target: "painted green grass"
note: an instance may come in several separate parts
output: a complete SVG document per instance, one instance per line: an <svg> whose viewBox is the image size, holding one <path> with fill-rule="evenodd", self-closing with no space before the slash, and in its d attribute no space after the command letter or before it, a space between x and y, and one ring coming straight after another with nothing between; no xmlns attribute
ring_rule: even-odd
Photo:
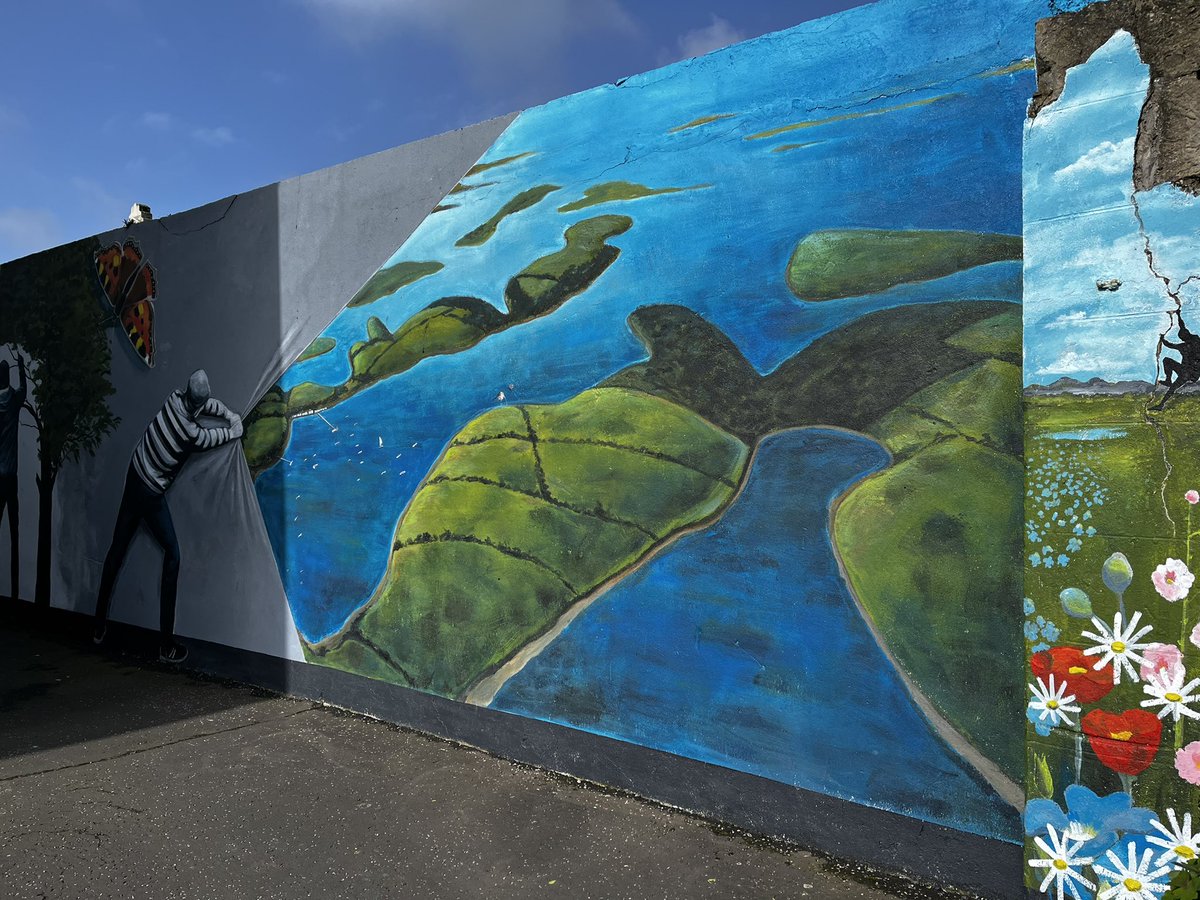
<svg viewBox="0 0 1200 900"><path fill-rule="evenodd" d="M1020 334L1019 311L999 305L971 322L929 322L946 348L922 347L920 359L940 358L952 368L864 427L894 454L894 465L850 490L835 513L833 536L852 587L899 663L952 726L1017 782L1022 778L1022 683L1012 661L1020 655L1019 569L1022 475L1020 369L1010 362L987 354L1010 349ZM948 314L973 304L946 304ZM1003 698L983 705L980 696Z"/></svg>
<svg viewBox="0 0 1200 900"><path fill-rule="evenodd" d="M359 307L368 305L393 294L400 289L436 273L444 268L444 264L437 261L402 261L393 265L382 268L372 276L348 303L348 307Z"/></svg>
<svg viewBox="0 0 1200 900"><path fill-rule="evenodd" d="M551 627L568 606L617 573L635 564L663 538L707 518L731 500L748 458L748 449L734 437L661 399L636 392L602 388L590 390L558 406L505 407L484 414L462 431L419 488L397 527L386 576L373 597L339 633L309 649L314 658L338 667L347 656L339 649L348 640L371 646L392 672L390 679L456 697L535 637ZM710 476L666 457L686 444L689 452L722 469ZM635 450L608 447L618 437ZM596 473L598 455L603 457L604 476ZM452 557L454 569L441 569Z"/></svg>
<svg viewBox="0 0 1200 900"><path fill-rule="evenodd" d="M497 212L485 222L456 241L456 247L479 246L485 243L494 236L501 222L507 217L530 208L538 203L551 193L560 189L558 185L544 184L522 191L503 204Z"/></svg>
<svg viewBox="0 0 1200 900"><path fill-rule="evenodd" d="M706 184L682 187L651 188L641 184L625 181L610 181L584 188L584 197L557 208L559 213L565 213L575 211L610 202L635 200L655 196L702 189L712 186Z"/></svg>
<svg viewBox="0 0 1200 900"><path fill-rule="evenodd" d="M965 269L992 262L1022 259L1021 237L999 234L955 231L852 229L836 229L813 232L800 241L793 252L786 269L787 284L796 296L807 301L826 301L880 292L900 284L936 279Z"/></svg>
<svg viewBox="0 0 1200 900"><path fill-rule="evenodd" d="M565 245L562 249L534 261L509 281L505 291L505 299L509 315L519 320L524 320L550 311L591 284L619 255L619 249L606 242L631 228L634 220L624 215L601 215L572 224L564 233Z"/></svg>
<svg viewBox="0 0 1200 900"><path fill-rule="evenodd" d="M450 479L481 477L479 472L486 472L489 479L514 490L536 495L540 490L536 461L533 455L530 440L498 437L478 443L454 444L448 447L438 468L438 477Z"/></svg>
<svg viewBox="0 0 1200 900"><path fill-rule="evenodd" d="M385 668L385 680L449 696L460 696L472 684L473 673L497 666L536 636L545 626L548 617L569 604L572 595L562 583L540 566L483 545L442 541L407 546L392 553L383 584L351 628L350 639L358 631L380 639L373 654ZM341 668L338 652L343 636L324 642L310 660Z"/></svg>
<svg viewBox="0 0 1200 900"><path fill-rule="evenodd" d="M1020 460L957 437L938 442L859 485L846 496L835 517L835 537L852 586L903 667L954 727L1015 780L1022 778L1023 754L1020 726L1024 703L1014 664L1019 655L1020 630L1016 622L1021 586L1020 569L1017 563L1022 509L1013 501L1022 491L1023 471Z"/></svg>
<svg viewBox="0 0 1200 900"><path fill-rule="evenodd" d="M322 356L332 351L336 345L336 340L330 337L326 337L322 336L315 339L300 355L297 359L297 362L302 362Z"/></svg>
<svg viewBox="0 0 1200 900"><path fill-rule="evenodd" d="M1025 596L1034 602L1035 612L1062 629L1054 645L1090 646L1080 632L1093 629L1087 621L1068 618L1059 601L1061 591L1072 586L1087 593L1096 615L1111 624L1119 606L1116 596L1104 586L1100 568L1112 552L1125 553L1133 569L1133 581L1124 596L1128 616L1141 611L1142 623L1154 628L1143 640L1180 645L1189 677L1200 669L1200 651L1186 637L1200 615L1200 589L1193 589L1185 600L1169 603L1158 595L1149 576L1169 556L1200 569L1200 538L1187 539L1189 516L1192 530L1200 529L1200 507L1190 507L1183 496L1189 489L1200 489L1200 396L1176 397L1165 412L1147 415L1145 396L1074 397L1026 397L1026 455L1030 475L1025 518L1044 524L1035 542L1025 540ZM1097 530L1062 567L1056 559L1073 533L1068 517L1043 520L1037 513L1046 507L1034 483L1042 466L1049 463L1055 475L1078 473L1085 465L1105 492L1102 504L1081 507L1090 517L1084 524ZM1173 766L1177 726L1168 716L1164 723L1162 747L1150 768L1136 778L1133 794L1137 806L1200 815L1200 793L1180 779ZM1056 728L1048 738L1029 730L1030 796L1042 795L1034 775L1042 758L1055 784L1055 799L1062 801L1062 788L1074 781L1072 732ZM1084 713L1096 708L1115 713L1138 706L1145 697L1142 686L1125 678L1105 699L1084 706ZM1082 782L1102 795L1123 789L1118 778L1095 758L1085 742ZM1200 739L1200 724L1184 717L1178 742L1186 744ZM1045 545L1053 548L1054 565L1048 569L1041 561ZM1035 567L1029 557L1036 553L1040 562Z"/></svg>
<svg viewBox="0 0 1200 900"><path fill-rule="evenodd" d="M948 377L920 391L870 429L896 456L906 456L943 437L961 436L1009 455L1020 456L1022 441L1021 418L1020 369L1013 364L995 359L989 359Z"/></svg>
<svg viewBox="0 0 1200 900"><path fill-rule="evenodd" d="M997 357L1019 365L1022 357L1022 331L1021 314L1019 310L1015 309L976 323L947 338L946 343L953 346Z"/></svg>

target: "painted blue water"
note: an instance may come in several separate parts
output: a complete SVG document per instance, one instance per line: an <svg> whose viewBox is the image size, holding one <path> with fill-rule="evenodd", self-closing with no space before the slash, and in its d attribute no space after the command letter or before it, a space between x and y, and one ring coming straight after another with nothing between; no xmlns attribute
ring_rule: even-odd
<svg viewBox="0 0 1200 900"><path fill-rule="evenodd" d="M499 692L492 707L558 722L979 833L1017 839L1016 812L975 779L960 758L935 737L871 635L846 588L831 550L828 526L830 501L856 481L888 464L887 452L868 438L837 431L804 428L764 439L742 495L712 529L685 537L601 597Z"/></svg>
<svg viewBox="0 0 1200 900"><path fill-rule="evenodd" d="M1058 432L1045 435L1046 438L1053 440L1090 441L1104 440L1125 437L1127 433L1124 429L1107 427L1091 428Z"/></svg>
<svg viewBox="0 0 1200 900"><path fill-rule="evenodd" d="M471 294L503 307L504 284L529 262L562 246L563 231L574 222L607 212L632 216L633 228L612 240L621 256L594 285L550 316L502 332L459 354L429 359L324 414L296 421L285 459L256 481L260 502L297 626L310 641L332 634L371 594L383 574L396 521L443 448L468 421L499 404L561 402L646 356L625 321L632 310L653 303L685 304L725 331L763 374L820 337L871 312L907 303L1021 299L1020 263L1000 263L866 297L811 304L790 294L783 273L795 243L814 230L838 227L943 228L1020 233L1021 126L1032 73L986 74L1031 54L1032 24L1045 10L1040 0L971 0L946 6L883 0L868 7L522 113L484 157L487 161L529 151L536 154L470 180L496 183L452 198L460 207L431 215L390 260L439 260L445 269L365 308L345 310L323 333L339 342L332 354L291 367L282 384L342 382L349 371L346 353L374 314L393 329L440 297ZM593 677L621 676L623 726L601 708L589 728L989 834L1012 835L1002 804L970 779L915 712L849 606L835 571L820 513L793 513L787 538L720 542L708 534L687 539L579 618L570 633L579 634L662 566L673 565L672 594L638 596L678 630L691 621L693 650L674 642L670 666L650 648L610 639L609 654L592 656ZM814 433L791 449L794 436L770 441L759 462L788 456L775 495L820 505L829 499L809 495L815 471L834 465L827 493L881 464L869 442ZM707 185L696 190L560 213L587 186L621 179L654 187ZM721 715L676 717L670 702L692 696L685 663L696 666L700 651L731 657L706 690ZM520 190L547 182L561 186L537 206L506 219L483 247L454 245ZM557 645L501 695L504 702L524 703L524 684L559 653ZM856 113L871 114L749 140L770 128ZM734 117L672 134L680 123L719 112ZM712 620L688 620L683 598L694 594ZM784 517L742 497L739 516ZM822 447L833 439L856 461L829 459ZM727 630L744 620L760 624L731 643ZM762 650L775 668L740 671ZM722 571L726 579L728 609L715 599ZM707 563L683 549L705 540ZM809 146L775 153L790 142Z"/></svg>
<svg viewBox="0 0 1200 900"><path fill-rule="evenodd" d="M537 154L470 180L497 184L452 197L459 208L431 215L391 260L442 260L446 269L368 307L345 310L323 333L339 341L334 353L292 367L281 380L286 388L305 380L337 384L350 372L346 354L373 314L393 328L441 296L475 295L501 306L504 284L528 262L561 246L565 227L595 214L622 213L634 218L632 230L612 240L622 255L596 283L553 315L494 336L468 352L429 360L325 414L296 422L286 460L257 481L260 501L297 625L310 640L330 634L369 596L383 573L391 533L412 492L442 448L470 419L499 402L555 402L569 397L646 355L625 324L628 313L642 305L665 302L689 305L727 333L760 371L767 372L817 338L869 312L909 302L1020 298L1020 264L1000 263L871 296L824 303L803 303L790 293L782 275L796 241L815 229L844 226L956 228L1019 233L1020 125L1032 82L1029 74L978 77L1027 53L1027 28L1037 4L974 2L940 11L937 28L903 3L885 2L823 22L821 31L805 27L524 112L485 156L489 160L529 151ZM561 213L556 208L579 198L586 186L615 179L660 186L711 185L703 189ZM521 189L543 182L562 185L540 205L504 220L494 238L479 248L453 245ZM832 35L887 34L889 28L905 40L849 63ZM928 105L820 125L766 139L745 139L769 128L846 113L873 112L935 97ZM670 128L712 112L735 117L673 134ZM773 152L795 142L816 142L801 149ZM961 46L948 46L944 35L959 35Z"/></svg>

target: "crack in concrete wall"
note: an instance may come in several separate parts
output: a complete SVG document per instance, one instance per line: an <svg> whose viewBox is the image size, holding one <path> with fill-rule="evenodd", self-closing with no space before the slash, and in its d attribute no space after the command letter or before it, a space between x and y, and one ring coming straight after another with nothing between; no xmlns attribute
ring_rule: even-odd
<svg viewBox="0 0 1200 900"><path fill-rule="evenodd" d="M1069 68L1083 63L1118 30L1128 31L1135 39L1142 60L1150 67L1150 87L1141 113L1136 141L1133 176L1134 190L1143 191L1168 182L1191 194L1200 196L1200 0L1108 0L1037 22L1036 30L1036 56L1037 88L1028 111L1031 119L1060 97Z"/></svg>

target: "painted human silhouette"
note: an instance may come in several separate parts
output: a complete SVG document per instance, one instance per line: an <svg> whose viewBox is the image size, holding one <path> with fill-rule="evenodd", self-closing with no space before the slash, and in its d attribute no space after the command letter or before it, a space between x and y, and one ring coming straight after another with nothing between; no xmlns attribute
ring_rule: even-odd
<svg viewBox="0 0 1200 900"><path fill-rule="evenodd" d="M1170 341L1163 337L1162 346L1181 352L1180 360L1169 357L1163 359L1164 378L1156 383L1167 387L1167 392L1151 410L1162 410L1171 396L1178 390L1188 384L1200 380L1200 336L1190 331L1180 314L1178 318L1178 341Z"/></svg>
<svg viewBox="0 0 1200 900"><path fill-rule="evenodd" d="M104 641L111 597L116 579L138 528L143 524L164 552L160 590L160 660L172 663L182 662L188 651L174 639L174 629L180 554L166 495L188 459L194 452L211 450L242 437L241 417L210 396L209 379L203 369L190 375L186 389L174 391L149 425L134 451L128 469L111 545L104 563L95 613L94 643L100 644ZM201 417L222 419L228 424L215 427L202 423Z"/></svg>
<svg viewBox="0 0 1200 900"><path fill-rule="evenodd" d="M17 388L12 388L10 382L10 363L6 360L0 360L0 443L0 519L7 512L10 539L11 597L16 600L19 596L19 566L20 560L19 533L18 484L17 478L19 417L26 399L27 389L27 374L24 359L20 354L14 354L18 365L19 383Z"/></svg>

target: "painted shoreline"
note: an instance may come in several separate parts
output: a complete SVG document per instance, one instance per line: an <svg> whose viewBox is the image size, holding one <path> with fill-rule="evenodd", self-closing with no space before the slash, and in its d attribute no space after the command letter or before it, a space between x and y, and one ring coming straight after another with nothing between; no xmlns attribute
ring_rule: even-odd
<svg viewBox="0 0 1200 900"><path fill-rule="evenodd" d="M836 539L835 519L842 502L855 490L891 467L891 463L886 467L848 487L830 505L828 529L831 548L841 577L862 619L882 652L891 664L915 705L939 737L976 771L1001 798L1019 811L1024 811L1025 790L1001 770L998 765L982 753L938 711L936 707L904 669L889 647L884 636L858 595L850 579ZM890 455L887 448L880 445Z"/></svg>
<svg viewBox="0 0 1200 900"><path fill-rule="evenodd" d="M569 606L550 628L520 649L496 670L477 681L462 698L466 702L482 706L489 706L506 683L546 649L578 616L606 593L609 589L653 560L664 550L686 536L707 528L719 520L740 497L747 483L763 439L770 435L764 435L751 449L735 490L728 500L707 517L670 535L659 543L651 546L643 556L625 568L615 573ZM785 429L781 431L804 430L815 426L803 426L795 429Z"/></svg>

